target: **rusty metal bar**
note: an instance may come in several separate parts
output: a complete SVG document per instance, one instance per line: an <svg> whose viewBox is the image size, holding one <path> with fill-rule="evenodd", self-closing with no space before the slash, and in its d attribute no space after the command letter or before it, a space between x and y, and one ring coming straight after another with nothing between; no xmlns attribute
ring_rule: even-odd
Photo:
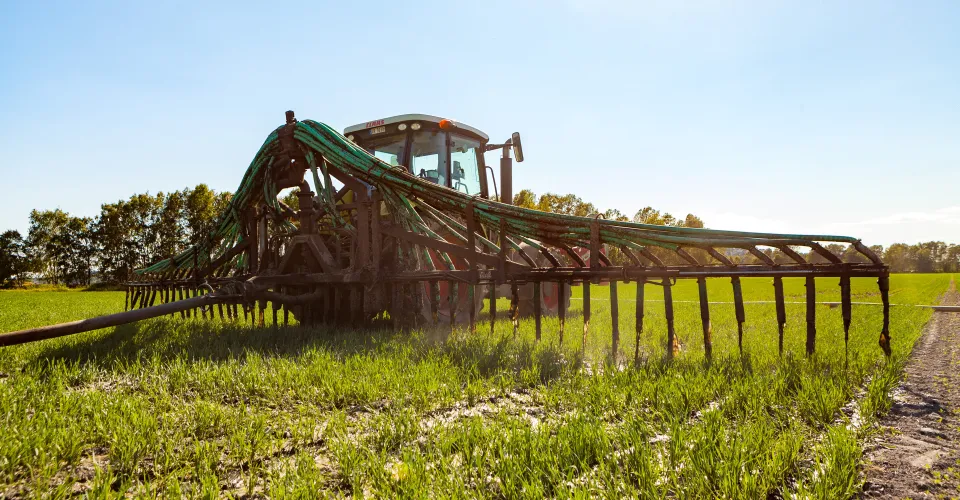
<svg viewBox="0 0 960 500"><path fill-rule="evenodd" d="M840 277L841 301L841 310L844 332L845 354L845 360L848 356L849 330L851 323L852 315L851 281L849 276Z"/></svg>
<svg viewBox="0 0 960 500"><path fill-rule="evenodd" d="M858 240L852 243L852 245L855 249L863 255L867 257L873 264L877 265L882 266L883 264L881 260L870 248L863 245L861 241Z"/></svg>
<svg viewBox="0 0 960 500"><path fill-rule="evenodd" d="M883 304L883 320L882 329L879 341L880 346L886 356L890 357L892 352L889 327L890 318L889 311L889 276L882 276L878 278L878 284L881 296L881 300Z"/></svg>
<svg viewBox="0 0 960 500"><path fill-rule="evenodd" d="M723 265L729 267L735 267L737 266L724 255L715 249L711 247L706 247L705 249L709 255L719 262Z"/></svg>
<svg viewBox="0 0 960 500"><path fill-rule="evenodd" d="M601 249L601 240L600 240L598 215L597 217L593 219L590 225L590 253L589 268L593 270L600 268ZM599 279L594 278L594 283L599 283Z"/></svg>
<svg viewBox="0 0 960 500"><path fill-rule="evenodd" d="M534 295L533 299L535 322L535 340L539 343L541 339L542 328L541 305L541 283L536 281L533 285L534 289Z"/></svg>
<svg viewBox="0 0 960 500"><path fill-rule="evenodd" d="M751 246L746 249L759 260L765 264L769 266L776 266L775 262L768 256L764 253L755 247Z"/></svg>
<svg viewBox="0 0 960 500"><path fill-rule="evenodd" d="M779 250L799 264L807 264L807 261L803 257L786 245L782 245L777 247Z"/></svg>
<svg viewBox="0 0 960 500"><path fill-rule="evenodd" d="M231 296L206 295L185 300L88 319L0 334L0 347L20 344L111 327L161 316L182 310L203 306L221 301L232 300Z"/></svg>
<svg viewBox="0 0 960 500"><path fill-rule="evenodd" d="M315 291L318 288L323 292L325 308L322 313L322 317L314 321L315 324L320 323L324 325L332 325L336 323L336 311L337 305L336 288L327 284L326 286L314 287Z"/></svg>
<svg viewBox="0 0 960 500"><path fill-rule="evenodd" d="M507 263L508 262L507 255L508 239L506 231L506 220L501 217L499 228L499 245L500 249L498 270L499 272L498 281L502 283L506 281Z"/></svg>
<svg viewBox="0 0 960 500"><path fill-rule="evenodd" d="M830 262L836 264L842 263L842 260L831 252L822 246L816 243L811 243L807 245L815 252L819 254Z"/></svg>
<svg viewBox="0 0 960 500"><path fill-rule="evenodd" d="M469 313L469 332L474 333L476 329L475 318L476 309L475 302L475 285L478 280L478 262L476 257L467 260L471 273L471 282L468 289ZM472 200L466 204L464 216L466 220L467 246L469 250L475 254L477 253L476 242L476 221L474 200Z"/></svg>
<svg viewBox="0 0 960 500"><path fill-rule="evenodd" d="M455 327L458 312L459 300L459 294L457 293L459 284L451 281L447 283L448 285L449 320L449 324L452 331Z"/></svg>
<svg viewBox="0 0 960 500"><path fill-rule="evenodd" d="M519 286L515 284L510 287L512 293L510 311L513 328L513 334L516 339L519 331Z"/></svg>
<svg viewBox="0 0 960 500"><path fill-rule="evenodd" d="M586 349L587 340L589 329L591 309L590 283L587 279L582 282L583 306L582 311L583 315L582 350L584 353Z"/></svg>
<svg viewBox="0 0 960 500"><path fill-rule="evenodd" d="M333 324L340 324L343 322L342 313L342 306L344 298L344 291L339 287L333 286L333 312L331 318Z"/></svg>
<svg viewBox="0 0 960 500"><path fill-rule="evenodd" d="M176 291L178 298L181 301L185 299L184 294L185 294L183 286L177 286ZM189 309L179 311L181 319L189 318Z"/></svg>
<svg viewBox="0 0 960 500"><path fill-rule="evenodd" d="M429 293L430 307L431 319L434 326L439 325L439 284L435 281L430 281L428 287Z"/></svg>
<svg viewBox="0 0 960 500"><path fill-rule="evenodd" d="M495 325L497 314L497 303L496 290L497 286L493 283L490 287L489 294L490 322L490 331L492 335L495 331Z"/></svg>
<svg viewBox="0 0 960 500"><path fill-rule="evenodd" d="M619 350L619 338L620 334L619 327L619 306L617 285L617 281L611 281L609 287L611 306L611 326L612 342L611 353L613 362L616 363L617 357Z"/></svg>
<svg viewBox="0 0 960 500"><path fill-rule="evenodd" d="M562 347L563 342L567 308L567 302L565 293L566 283L563 281L559 281L558 284L559 301L558 308L559 330L558 335L559 337L558 342Z"/></svg>
<svg viewBox="0 0 960 500"><path fill-rule="evenodd" d="M185 285L182 288L182 300L188 300L192 298L190 294L190 287ZM187 319L190 319L194 317L194 310L191 308L184 311Z"/></svg>
<svg viewBox="0 0 960 500"><path fill-rule="evenodd" d="M782 278L778 276L779 277L774 277L773 282L775 294L776 308L776 313L778 328L778 351L780 356L783 356L784 344L784 329L786 321L786 317L784 293Z"/></svg>
<svg viewBox="0 0 960 500"><path fill-rule="evenodd" d="M469 316L469 332L472 334L476 332L476 309L477 311L476 302L476 289L475 291L476 286L472 284L468 286L468 294L469 308L468 312Z"/></svg>
<svg viewBox="0 0 960 500"><path fill-rule="evenodd" d="M672 286L669 279L664 279L662 284L663 288L664 299L665 317L667 325L667 355L668 359L674 358L679 352L679 342L676 336L674 321L674 312L672 294Z"/></svg>
<svg viewBox="0 0 960 500"><path fill-rule="evenodd" d="M379 275L381 268L382 238L381 234L382 230L381 211L381 205L382 197L379 191L374 191L373 200L371 232L371 248L373 263L373 269L376 275Z"/></svg>
<svg viewBox="0 0 960 500"><path fill-rule="evenodd" d="M639 359L640 347L643 329L643 323L645 303L644 292L646 280L642 279L637 281L636 290L635 330L636 337L634 361L638 363Z"/></svg>
<svg viewBox="0 0 960 500"><path fill-rule="evenodd" d="M258 300L257 303L259 310L259 315L258 326L262 328L265 326L266 320L266 314L267 302L264 300ZM212 309L211 311L211 320L212 318Z"/></svg>
<svg viewBox="0 0 960 500"><path fill-rule="evenodd" d="M274 301L270 301L272 316L272 328L279 328L278 317L278 312L279 304ZM222 310L221 312L221 320L222 318Z"/></svg>
<svg viewBox="0 0 960 500"><path fill-rule="evenodd" d="M815 281L813 277L807 277L805 281L806 291L806 322L807 326L806 349L807 356L811 356L815 353L816 347L816 296Z"/></svg>
<svg viewBox="0 0 960 500"><path fill-rule="evenodd" d="M698 284L700 307L700 312L703 334L704 349L705 357L708 363L712 361L712 327L710 319L709 303L708 298L707 287L705 278L698 278Z"/></svg>
<svg viewBox="0 0 960 500"><path fill-rule="evenodd" d="M739 277L732 277L731 280L733 291L735 310L735 315L738 327L738 348L741 355L743 354L743 325L745 321L745 312L743 299L741 282Z"/></svg>

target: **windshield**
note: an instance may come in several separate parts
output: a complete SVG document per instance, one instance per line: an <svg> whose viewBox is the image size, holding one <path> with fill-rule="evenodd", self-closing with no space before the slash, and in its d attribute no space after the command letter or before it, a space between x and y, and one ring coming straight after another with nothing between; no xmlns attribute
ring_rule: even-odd
<svg viewBox="0 0 960 500"><path fill-rule="evenodd" d="M409 143L406 134L397 134L375 137L364 142L363 147L373 155L392 166L409 165L409 171L425 180L455 189L465 194L476 195L481 193L480 172L478 153L480 146L479 141L451 133L449 157L446 150L447 134L442 131L418 131L410 133ZM409 154L404 148L410 147ZM448 168L447 157L451 161Z"/></svg>
<svg viewBox="0 0 960 500"><path fill-rule="evenodd" d="M403 159L405 140L405 134L380 137L366 141L365 148L376 157L393 166L399 166Z"/></svg>
<svg viewBox="0 0 960 500"><path fill-rule="evenodd" d="M477 159L477 152L480 143L474 140L452 135L451 156L451 178L452 182L451 187L466 194L475 195L480 193L479 165Z"/></svg>
<svg viewBox="0 0 960 500"><path fill-rule="evenodd" d="M414 133L411 143L411 169L414 174L432 182L447 186L446 174L445 135L441 132Z"/></svg>

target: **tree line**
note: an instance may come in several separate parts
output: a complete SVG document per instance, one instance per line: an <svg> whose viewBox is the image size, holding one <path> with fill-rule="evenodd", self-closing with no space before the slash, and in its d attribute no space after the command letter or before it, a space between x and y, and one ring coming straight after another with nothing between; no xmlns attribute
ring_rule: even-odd
<svg viewBox="0 0 960 500"><path fill-rule="evenodd" d="M101 205L100 213L94 217L76 217L60 209L30 211L28 232L25 237L13 229L0 233L0 287L22 286L26 281L40 279L54 285L81 286L92 284L96 272L97 282L118 283L128 280L134 270L159 260L175 256L210 232L218 215L226 206L231 196L229 192L216 192L203 183L194 187L168 193L136 194L127 199Z"/></svg>
<svg viewBox="0 0 960 500"><path fill-rule="evenodd" d="M31 211L27 236L11 229L0 234L0 287L16 287L39 278L53 285L84 286L94 281L114 284L129 280L134 270L163 259L175 256L207 235L231 198L231 192L215 192L203 183L194 187L168 193L136 194L127 199L101 205L101 212L95 217L76 217L59 209ZM530 190L522 190L514 196L514 205L550 212L581 216L600 216L606 219L667 226L704 228L704 221L693 213L680 218L648 206L639 210L631 217L615 209L603 210L573 194L562 195L547 193L539 196ZM960 272L960 246L936 241L911 245L897 243L885 248L879 245L871 247L894 272ZM830 244L825 247L848 261L867 260L848 245ZM684 263L678 255L665 249L651 248L651 252L667 264ZM758 258L744 251L726 253L734 263L759 263ZM780 264L794 261L780 250L765 249L766 255ZM613 247L607 257L615 264L626 264L628 259ZM713 262L705 252L689 248L689 253L703 262ZM285 203L297 208L296 192L291 192L285 198ZM804 255L811 262L824 262L823 256L812 252Z"/></svg>

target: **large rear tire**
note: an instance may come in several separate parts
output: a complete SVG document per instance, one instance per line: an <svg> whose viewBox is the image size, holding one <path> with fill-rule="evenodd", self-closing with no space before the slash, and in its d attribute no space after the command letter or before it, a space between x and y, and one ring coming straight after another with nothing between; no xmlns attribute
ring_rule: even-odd
<svg viewBox="0 0 960 500"><path fill-rule="evenodd" d="M547 316L558 316L561 301L568 310L572 293L569 284L563 287L564 293L562 297L559 292L560 287L558 282L542 282L541 287L541 314ZM518 305L520 317L533 316L535 312L534 302L535 288L533 283L527 283L517 287L519 301ZM519 246L528 258L541 267L551 267L551 263L534 247L522 242ZM503 284L496 289L499 297L512 298L511 284ZM515 249L507 253L510 259L518 261L524 260Z"/></svg>

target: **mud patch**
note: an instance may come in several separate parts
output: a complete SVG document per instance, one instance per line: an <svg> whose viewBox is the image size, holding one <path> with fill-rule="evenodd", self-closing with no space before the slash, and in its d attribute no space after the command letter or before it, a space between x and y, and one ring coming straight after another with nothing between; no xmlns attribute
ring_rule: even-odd
<svg viewBox="0 0 960 500"><path fill-rule="evenodd" d="M953 312L935 312L912 353L906 368L904 382L892 395L893 402L889 414L880 421L880 435L867 449L868 464L865 471L864 498L950 498L960 496L960 475L955 471L960 463L960 314ZM960 305L960 296L954 282L941 301L942 305Z"/></svg>

